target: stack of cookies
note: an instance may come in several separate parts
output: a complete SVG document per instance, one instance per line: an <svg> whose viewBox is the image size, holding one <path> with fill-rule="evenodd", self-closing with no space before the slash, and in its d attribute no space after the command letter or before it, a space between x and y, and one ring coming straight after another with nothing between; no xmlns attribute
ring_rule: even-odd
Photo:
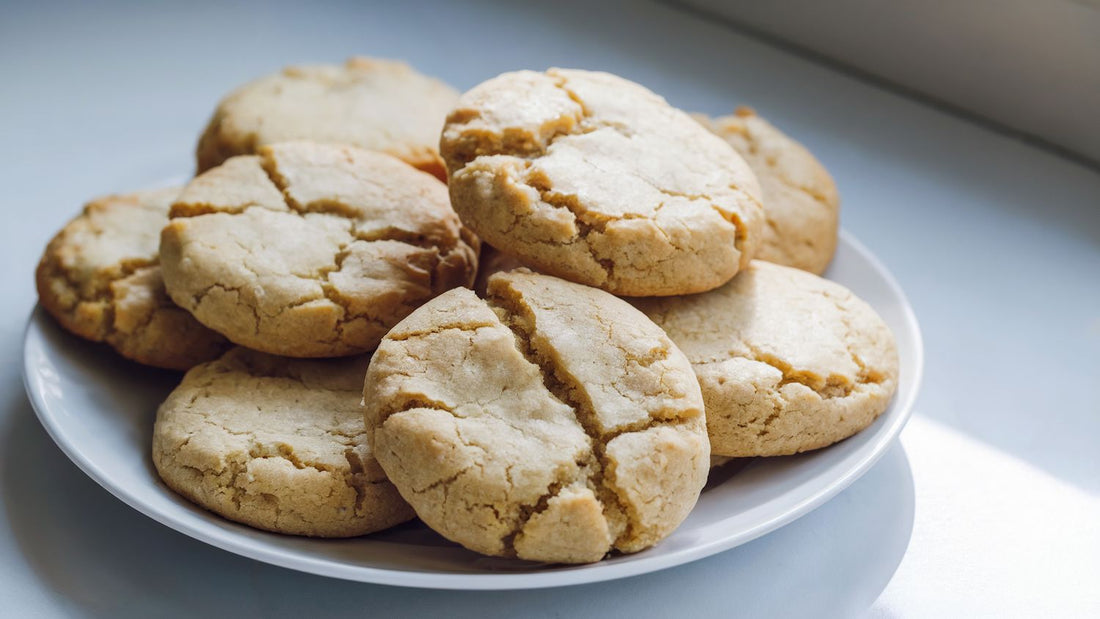
<svg viewBox="0 0 1100 619"><path fill-rule="evenodd" d="M41 304L67 329L141 363L188 372L157 411L151 457L163 481L182 496L226 518L279 533L328 537L365 535L416 517L443 536L482 554L547 562L582 563L648 548L669 535L692 510L715 460L793 454L830 445L863 429L885 410L896 387L898 363L892 334L870 306L821 276L836 247L838 200L833 181L811 154L748 109L720 119L688 116L637 84L609 74L576 70L523 71L497 76L462 95L398 62L356 58L341 66L294 67L245 85L222 100L198 143L198 174L184 186L95 199L49 243L36 274Z"/></svg>

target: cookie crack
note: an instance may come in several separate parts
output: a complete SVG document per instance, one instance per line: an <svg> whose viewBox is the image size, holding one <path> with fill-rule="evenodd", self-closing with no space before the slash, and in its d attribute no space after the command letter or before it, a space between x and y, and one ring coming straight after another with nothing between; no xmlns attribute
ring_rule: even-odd
<svg viewBox="0 0 1100 619"><path fill-rule="evenodd" d="M435 410L449 413L460 420L462 418L453 407L442 401L429 398L422 394L401 397L395 405L387 408L385 418L400 413L419 409L426 410Z"/></svg>
<svg viewBox="0 0 1100 619"><path fill-rule="evenodd" d="M479 329L496 326L495 322L487 321L465 320L464 322L444 325L398 333L391 333L387 335L387 339L394 341L406 341L411 339L425 337L453 330L454 331L474 333Z"/></svg>
<svg viewBox="0 0 1100 619"><path fill-rule="evenodd" d="M777 389L789 384L800 384L809 389L823 400L837 399L850 396L856 385L847 377L840 374L831 374L823 379L808 372L795 369L793 365L771 354L760 351L757 347L741 342L748 352L730 351L724 355L709 359L692 359L691 363L695 368L721 364L733 359L742 359L766 365L780 372L781 376L776 386Z"/></svg>
<svg viewBox="0 0 1100 619"><path fill-rule="evenodd" d="M453 239L445 236L435 240L426 234L391 225L366 230L362 229L363 214L353 206L335 199L318 199L305 204L296 200L290 193L290 180L279 172L274 155L266 152L260 159L260 168L272 184L280 193L288 211L275 211L294 214L302 218L312 214L330 216L345 220L351 225L349 232L354 239L367 242L386 241L399 242L424 249L433 249L444 253L458 245L461 239L457 236ZM259 204L247 204L238 210L224 211L216 209L194 215L212 214L224 212L239 214L253 208L267 208Z"/></svg>
<svg viewBox="0 0 1100 619"><path fill-rule="evenodd" d="M579 196L560 192L553 189L547 179L527 172L521 181L525 185L537 191L541 201L553 207L568 210L573 216L578 229L577 237L584 241L592 257L605 271L609 280L614 278L614 264L613 260L602 257L596 249L587 243L588 236L594 231L601 234L606 233L607 225L613 222L635 219L644 219L652 222L656 230L671 247L681 250L683 246L675 241L663 227L657 223L655 215L669 202L664 199L653 208L653 216L636 213L626 213L618 215L609 215L592 211L582 206ZM735 227L735 247L739 252L743 251L745 227L740 217L719 207L711 196L704 194L692 194L670 190L660 186L644 175L627 171L630 176L665 196L703 202L723 219ZM586 158L587 163L597 170L608 175L612 174ZM674 258L670 257L656 261L662 263ZM736 187L730 186L734 191L741 192Z"/></svg>
<svg viewBox="0 0 1100 619"><path fill-rule="evenodd" d="M230 477L226 485L232 493L230 499L238 513L241 509L241 502L243 498L247 493L247 489L242 485L238 485L238 478L247 470L247 464L243 461L239 459L234 459L226 462Z"/></svg>
<svg viewBox="0 0 1100 619"><path fill-rule="evenodd" d="M274 155L266 152L261 158L261 169L280 194L289 211L304 219L308 214L335 217L346 221L349 227L347 231L352 239L337 246L332 264L318 268L309 278L319 283L322 297L342 309L335 326L333 336L329 341L343 341L346 324L359 320L363 320L383 330L389 326L385 318L373 315L366 311L352 311L350 302L335 287L331 280L331 274L340 272L351 251L350 246L359 241L370 243L384 241L397 242L414 247L433 250L430 260L431 264L427 270L434 290L435 272L442 259L441 254L448 253L457 247L459 239L432 240L428 235L392 226L368 230L362 230L360 213L353 207L337 200L316 200L307 204L299 203L290 193L290 180L278 171ZM319 300L316 298L307 298L283 308L270 318L274 318L286 311ZM259 335L260 313L253 307L256 319L255 334ZM253 208L264 208L258 205L249 205L240 212ZM251 253L247 247L240 246L247 253Z"/></svg>
<svg viewBox="0 0 1100 619"><path fill-rule="evenodd" d="M770 403L772 407L772 411L763 421L758 424L759 428L756 433L758 437L762 437L771 433L771 427L782 415L785 404L785 400L779 397L771 399ZM738 424L747 429L748 425L754 424Z"/></svg>
<svg viewBox="0 0 1100 619"><path fill-rule="evenodd" d="M444 239L440 241L433 241L424 234L394 226L387 226L365 230L356 226L352 231L355 240L367 242L390 241L424 249L434 250L438 253L447 253L455 248L459 241L457 237L453 239Z"/></svg>
<svg viewBox="0 0 1100 619"><path fill-rule="evenodd" d="M713 198L705 194L693 194L666 189L639 175L635 175L644 181L660 193L670 197L681 198L693 201L713 202Z"/></svg>
<svg viewBox="0 0 1100 619"><path fill-rule="evenodd" d="M382 418L387 419L393 415L418 409L425 410L434 410L448 413L460 420L469 418L448 403L430 398L421 393L413 395L402 395L395 398L395 404L385 407ZM524 432L524 426L516 424L513 420L504 418L494 418L498 421L519 432ZM468 446L473 445L463 438L463 443Z"/></svg>
<svg viewBox="0 0 1100 619"><path fill-rule="evenodd" d="M339 246L335 254L333 263L318 270L314 277L319 282L323 298L341 308L342 312L334 325L335 331L330 341L340 341L344 339L343 334L346 324L359 320L364 320L384 331L389 327L385 319L374 315L366 311L352 311L351 302L340 294L331 280L331 275L342 271L344 263L351 253L350 246L359 240L355 239ZM319 299L307 299L298 305L303 305ZM297 305L286 306L282 311L291 309Z"/></svg>
<svg viewBox="0 0 1100 619"><path fill-rule="evenodd" d="M306 428L334 438L344 449L343 454L348 464L348 469L302 458L289 443L275 440L263 440L255 430L234 430L225 423L213 420L213 413L195 404L201 399L215 397L207 390L219 380L219 376L211 376L196 391L188 401L185 411L220 434L244 438L246 442L242 449L237 449L226 455L219 465L203 468L182 463L181 454L197 433L191 433L171 450L175 466L192 471L205 480L201 492L210 492L211 488L231 504L235 512L241 513L243 500L250 495L261 496L269 501L277 522L284 511L293 512L297 518L306 519L307 514L281 507L277 495L249 490L247 481L251 481L250 464L257 461L274 459L288 462L298 470L313 470L340 480L355 493L353 514L355 518L362 518L370 507L366 505L370 487L389 483L386 479L370 479L362 459L356 450L365 432L351 434L320 426L308 426ZM302 383L301 379L281 373L259 372L259 376L280 381ZM332 498L335 490L331 489L323 498ZM254 368L252 364L242 363L244 368ZM193 494L191 490L181 490L184 495Z"/></svg>
<svg viewBox="0 0 1100 619"><path fill-rule="evenodd" d="M573 215L577 231L575 239L581 241L593 260L604 272L607 280L614 279L615 261L602 256L592 244L588 242L588 237L594 232L604 234L608 221L586 216L587 212L581 208L577 196L554 191L546 187L537 186L530 178L522 181L538 192L541 201L553 207L566 210Z"/></svg>
<svg viewBox="0 0 1100 619"><path fill-rule="evenodd" d="M254 334L258 335L261 316L259 309L252 304L242 302L241 296L244 286L230 286L218 283L214 283L207 286L201 290L191 295L191 307L193 311L199 307L204 299L214 290L220 290L226 293L234 293L236 296L236 306L248 308L253 317L253 322Z"/></svg>
<svg viewBox="0 0 1100 619"><path fill-rule="evenodd" d="M555 87L565 93L567 97L580 107L581 115L573 131L564 132L554 135L547 141L545 151L560 137L582 135L601 129L610 129L629 139L634 136L634 132L626 125L602 119L596 119L590 108L574 89L569 87L569 78L563 75L548 72L547 75L553 78Z"/></svg>
<svg viewBox="0 0 1100 619"><path fill-rule="evenodd" d="M847 308L842 305L840 300L824 290L820 290L819 293L832 303L837 310L840 321L844 325L846 332L844 340L847 351L852 361L859 369L857 378L860 382L869 384L880 385L888 379L886 374L870 367L854 349L851 344L853 333L860 332L850 324Z"/></svg>
<svg viewBox="0 0 1100 619"><path fill-rule="evenodd" d="M560 481L554 481L547 488L546 492L542 495L532 504L521 506L519 514L511 531L502 538L502 543L505 553L511 557L516 557L518 553L515 547L516 540L523 532L529 522L536 516L546 511L549 507L549 501L558 496L565 485Z"/></svg>
<svg viewBox="0 0 1100 619"><path fill-rule="evenodd" d="M299 295L297 299L278 307L274 312L261 310L254 301L240 299L247 287L214 283L191 295L193 307L197 307L203 297L213 289L236 292L238 296L237 305L248 306L253 315L253 334L258 336L263 322L277 318L284 313L324 299L340 309L331 339L322 341L342 341L345 327L354 321L365 321L384 333L396 320L371 313L369 303L356 310L351 309L356 299L349 299L338 290L332 279L332 274L341 272L356 243L393 242L427 251L427 255L421 254L427 264L422 268L427 274L430 289L436 294L438 288L439 270L452 253L462 251L458 239L434 241L430 236L391 226L370 231L358 230L356 220L340 217L347 225L348 239L336 246L331 263L315 267L309 273L287 273L286 275L317 286L316 292ZM252 248L234 238L238 248L244 253L255 258ZM263 276L242 260L240 267L259 277ZM302 218L314 213L299 213L292 211ZM406 314L413 308L406 303ZM259 206L250 206L245 209L264 208Z"/></svg>
<svg viewBox="0 0 1100 619"><path fill-rule="evenodd" d="M800 384L807 388L824 400L848 397L854 388L851 380L840 374L830 374L823 379L807 371L796 370L793 365L748 343L742 343L749 350L748 354L729 352L729 358L741 358L766 365L780 372L781 377L776 386L777 390L788 384ZM697 365L706 365L724 362L720 359L697 363Z"/></svg>
<svg viewBox="0 0 1100 619"><path fill-rule="evenodd" d="M159 302L152 310L143 314L139 322L137 322L130 331L124 331L116 326L117 311L116 306L118 302L112 285L109 323L110 327L104 340L114 345L119 345L127 339L137 337L147 329L160 312L173 309L175 305L167 306ZM142 269L136 269L133 274L137 273ZM125 278L119 278L118 282Z"/></svg>
<svg viewBox="0 0 1100 619"><path fill-rule="evenodd" d="M51 251L48 247L45 255L50 257L42 262L40 268L43 272L39 278L48 282L60 279L75 301L70 304L63 304L65 314L71 313L84 305L93 306L103 304L103 319L96 324L96 333L80 334L95 341L110 342L124 338L125 334L118 330L115 324L118 300L113 290L112 285L129 277L141 270L158 266L159 262L158 258L144 258L138 257L128 258L117 264L118 273L111 273L101 282L83 282L73 271L51 256ZM147 325L152 318L151 314L147 321L138 327ZM92 283L91 290L86 290L88 283ZM50 294L55 299L60 295ZM101 268L99 275L104 275ZM46 290L51 290L47 283ZM53 304L46 304L47 309ZM74 322L67 319L66 323Z"/></svg>
<svg viewBox="0 0 1100 619"><path fill-rule="evenodd" d="M421 488L410 488L414 494L423 494L442 487L446 491L459 478L473 469L479 468L477 464L472 464L448 476L436 480Z"/></svg>
<svg viewBox="0 0 1100 619"><path fill-rule="evenodd" d="M544 352L539 350L534 337L536 329L533 324L526 324L519 310L510 306L506 300L500 297L492 297L484 301L501 317L501 322L513 332L516 348L529 362L538 367L544 384L549 393L572 410L578 423L591 441L591 457L584 468L587 473L586 483L600 502L604 517L610 526L625 519L625 526L615 533L613 548L632 537L639 520L633 507L621 497L618 489L613 482L613 465L606 453L607 442L606 433L601 430L591 403L578 395L579 389L569 384L570 379L560 376L553 364L544 358Z"/></svg>
<svg viewBox="0 0 1100 619"><path fill-rule="evenodd" d="M569 78L555 72L547 72L553 84L580 108L580 114L573 123L568 122L574 115L564 115L554 120L558 126L564 125L569 128L556 130L546 137L540 148L526 148L519 154L508 152L503 135L492 144L479 144L474 150L475 156L459 157L463 168L483 157L506 154L525 160L529 168L532 160L546 155L558 140L590 133L602 129L613 130L629 140L635 134L623 124L595 118L591 110L581 97L569 86ZM516 181L538 192L542 202L554 208L564 209L572 214L577 226L577 237L584 241L593 231L603 233L608 222L632 218L630 216L602 214L593 218L589 210L581 207L577 196L553 191L548 183L524 174L524 178L517 178ZM747 226L741 216L718 205L713 196L675 191L659 185L649 178L635 172L627 172L630 176L665 196L703 202L723 219L734 227L734 246L743 256L747 237ZM586 248L594 261L604 272L608 280L615 280L614 261L600 255L596 249L586 242ZM758 210L765 212L759 200L736 185L728 185L731 191L753 202ZM670 235L659 226L655 226L668 241ZM586 159L588 164L605 173L593 161ZM535 145L539 142L531 136L526 143ZM665 205L662 201L654 209L654 214ZM653 216L642 216L653 221ZM669 243L679 249L675 243Z"/></svg>
<svg viewBox="0 0 1100 619"><path fill-rule="evenodd" d="M311 214L334 216L348 221L352 224L351 234L355 239L368 242L381 241L393 241L427 249L447 250L457 244L458 240L445 238L434 242L425 234L403 229L397 226L389 226L368 230L362 230L359 225L362 220L362 214L355 207L335 199L325 199L315 200L304 204L294 199L290 192L290 180L278 171L275 158L270 152L261 156L261 168L271 182L281 194L289 212L302 217Z"/></svg>

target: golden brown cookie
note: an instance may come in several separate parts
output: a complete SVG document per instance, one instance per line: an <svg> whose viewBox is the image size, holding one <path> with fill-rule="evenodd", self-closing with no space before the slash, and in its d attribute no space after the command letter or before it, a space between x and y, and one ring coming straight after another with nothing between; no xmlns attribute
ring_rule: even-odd
<svg viewBox="0 0 1100 619"><path fill-rule="evenodd" d="M576 70L552 69L544 73L525 71L503 74L465 93L447 119L439 147L448 167L452 203L464 222L485 241L540 271L623 295L670 295L700 292L717 287L747 265L757 246L763 221L759 186L748 166L728 144L645 88L610 74Z"/></svg>
<svg viewBox="0 0 1100 619"><path fill-rule="evenodd" d="M179 187L103 197L93 200L49 242L36 270L36 284L41 305L67 330L92 341L106 342L123 356L147 365L182 370L219 356L229 345L220 335L207 329L169 299L164 289L157 249L160 231L168 222L168 209Z"/></svg>
<svg viewBox="0 0 1100 619"><path fill-rule="evenodd" d="M368 371L364 395L371 448L391 480L425 523L447 538L484 554L542 561L576 563L597 561L611 551L633 552L649 547L671 533L690 512L705 482L710 464L701 397L688 361L663 332L625 302L601 291L522 269L492 276L485 301L466 289L455 289L427 303L395 327L378 348Z"/></svg>
<svg viewBox="0 0 1100 619"><path fill-rule="evenodd" d="M381 530L412 518L413 512L387 480L367 447L360 402L362 382L369 357L322 360L298 360L275 357L237 347L219 359L193 368L159 408L154 428L152 458L160 476L168 486L192 502L232 520L274 532L321 537L349 537Z"/></svg>
<svg viewBox="0 0 1100 619"><path fill-rule="evenodd" d="M737 108L734 115L710 119L703 115L694 115L698 121L732 145L751 167L761 185L766 223L756 258L805 270L819 275L825 271L833 256L837 242L839 211L839 197L832 178L818 160L804 147L781 132L749 108Z"/></svg>
<svg viewBox="0 0 1100 619"><path fill-rule="evenodd" d="M437 149L439 134L446 114L459 94L444 83L416 72L403 62L353 56L342 66L331 65L293 66L240 87L220 102L200 139L197 150L198 172L206 171L233 156L257 153L258 147L285 141L305 140L329 143L343 143L388 153L443 180L445 173Z"/></svg>
<svg viewBox="0 0 1100 619"><path fill-rule="evenodd" d="M191 180L171 209L171 221L160 238L165 285L172 298L204 324L240 345L274 354L297 357L318 357L356 354L372 350L388 329L422 303L448 289L473 283L478 241L464 229L449 204L444 184L388 155L346 146L294 142L261 147L259 155L235 157Z"/></svg>
<svg viewBox="0 0 1100 619"><path fill-rule="evenodd" d="M898 358L893 333L873 309L842 286L803 271L757 260L724 287L701 295L664 299L636 299L635 305L662 327L691 360L702 389L713 454L735 457L789 455L826 446L864 429L885 410L897 386Z"/></svg>

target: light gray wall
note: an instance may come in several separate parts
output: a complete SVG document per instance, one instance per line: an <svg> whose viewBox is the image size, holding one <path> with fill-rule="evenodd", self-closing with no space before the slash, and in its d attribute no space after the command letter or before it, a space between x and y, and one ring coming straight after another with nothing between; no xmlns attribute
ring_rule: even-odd
<svg viewBox="0 0 1100 619"><path fill-rule="evenodd" d="M1029 135L1036 136L1100 164L1100 0L772 0L682 0L684 4L752 28Z"/></svg>

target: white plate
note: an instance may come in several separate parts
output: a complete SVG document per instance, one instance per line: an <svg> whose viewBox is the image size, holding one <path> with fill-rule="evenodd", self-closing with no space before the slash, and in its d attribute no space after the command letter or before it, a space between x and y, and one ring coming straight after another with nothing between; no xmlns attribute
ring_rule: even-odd
<svg viewBox="0 0 1100 619"><path fill-rule="evenodd" d="M546 566L526 562L483 557L448 542L416 522L370 536L345 540L319 540L272 534L224 520L181 499L160 482L149 458L154 410L179 380L179 374L147 368L120 359L104 346L87 343L60 330L40 307L32 315L25 335L25 386L40 420L58 446L90 477L130 506L165 525L220 548L275 565L338 578L393 585L459 589L518 589L588 583L645 573L693 561L752 540L794 520L828 500L866 472L888 448L908 419L922 378L923 352L917 322L899 286L873 255L844 232L828 275L871 304L895 332L901 361L900 388L889 409L864 432L831 447L801 456L755 460L739 471L717 469L692 514L673 535L652 549L583 566Z"/></svg>

